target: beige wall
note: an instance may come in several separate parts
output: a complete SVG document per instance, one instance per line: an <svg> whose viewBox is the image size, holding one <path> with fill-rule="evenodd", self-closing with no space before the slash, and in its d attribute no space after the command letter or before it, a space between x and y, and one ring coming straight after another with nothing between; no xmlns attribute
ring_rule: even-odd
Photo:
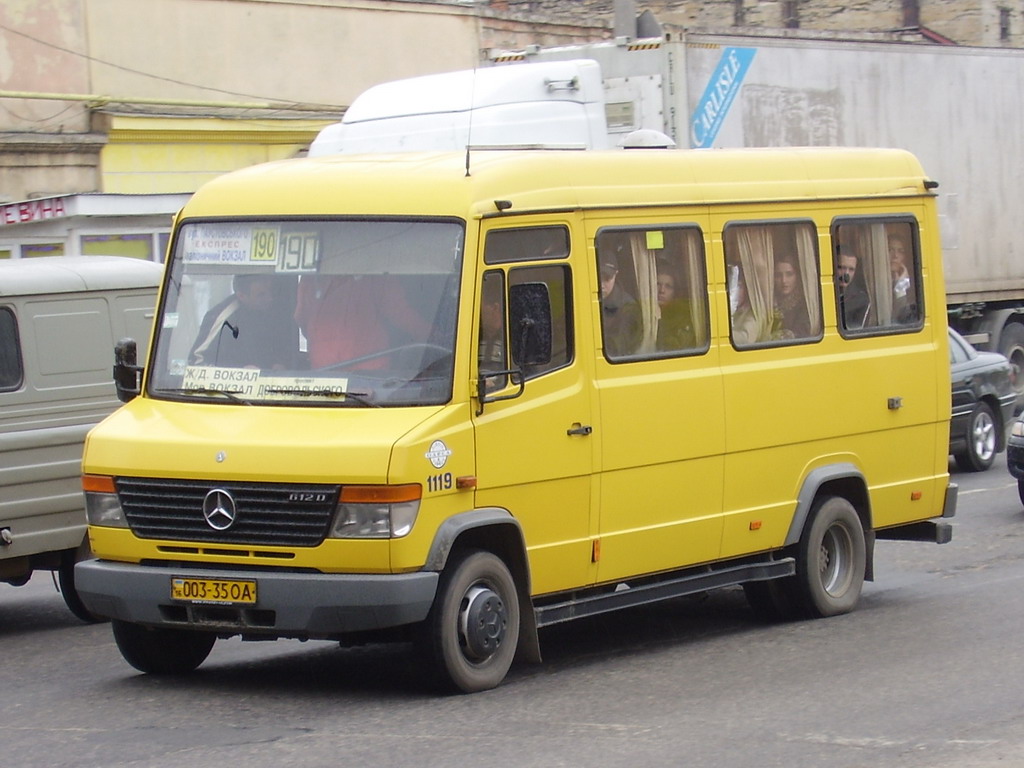
<svg viewBox="0 0 1024 768"><path fill-rule="evenodd" d="M85 60L69 51L83 52L87 50L84 10L82 0L3 0L0 4L0 77L0 90L15 91L41 91L55 93L87 93L89 84ZM80 104L56 101L4 100L0 105L0 128L12 128L40 133L62 133L87 131L89 126L88 114Z"/></svg>
<svg viewBox="0 0 1024 768"><path fill-rule="evenodd" d="M225 101L307 102L345 106L361 91L374 83L423 72L472 67L477 57L477 18L465 8L413 2L332 0L144 0L83 0L93 62L88 71L93 92L126 96ZM118 63L138 72L106 65L102 62Z"/></svg>
<svg viewBox="0 0 1024 768"><path fill-rule="evenodd" d="M328 109L299 117L333 121L362 90L382 81L474 66L486 48L583 42L608 36L608 23L590 18L552 22L470 6L414 0L1 0L0 5L0 91L104 96L101 102L0 97L0 202L67 192L111 191L110 187L142 191L192 191L168 188L230 169L222 144L214 151L188 151L186 144L210 144L187 121L215 117L221 121L254 117L248 104L320 104ZM111 114L124 124L132 116L174 116L181 134L167 138L168 152L141 141L142 148L121 146L122 138L107 132ZM294 145L284 140L264 150L250 144L234 154L241 165L258 158L292 154L308 142L308 129L298 128ZM158 158L202 158L205 168L150 167ZM289 122L263 109L257 115L277 132L290 131ZM163 106L145 102L154 100L188 102ZM146 174L157 188L146 190ZM137 164L136 179L128 179Z"/></svg>

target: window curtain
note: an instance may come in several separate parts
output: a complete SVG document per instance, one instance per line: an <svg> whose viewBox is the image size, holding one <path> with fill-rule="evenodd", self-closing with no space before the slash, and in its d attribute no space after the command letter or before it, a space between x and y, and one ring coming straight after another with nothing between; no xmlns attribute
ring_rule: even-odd
<svg viewBox="0 0 1024 768"><path fill-rule="evenodd" d="M867 325L890 325L893 320L892 316L893 300L892 282L889 263L887 238L884 224L879 223L868 226L866 235L860 238L861 242L857 243L857 252L860 256L859 269L862 269L866 287L871 297L871 306Z"/></svg>
<svg viewBox="0 0 1024 768"><path fill-rule="evenodd" d="M743 227L735 229L740 261L751 309L757 324L757 342L770 340L774 311L774 265L772 240L768 229L763 227Z"/></svg>
<svg viewBox="0 0 1024 768"><path fill-rule="evenodd" d="M643 332L641 342L637 353L646 354L655 350L660 309L657 302L657 267L654 255L647 247L645 233L640 231L630 233L630 242L638 294L636 298L640 308Z"/></svg>
<svg viewBox="0 0 1024 768"><path fill-rule="evenodd" d="M796 231L796 244L806 309L809 323L808 327L812 335L817 335L821 329L821 313L817 275L817 266L814 245L815 231L809 226L797 226Z"/></svg>
<svg viewBox="0 0 1024 768"><path fill-rule="evenodd" d="M695 231L686 231L684 245L684 255L690 293L689 299L692 327L694 331L695 343L699 346L703 345L709 336L704 309L706 294L704 290L705 281L702 267L703 255L700 239Z"/></svg>

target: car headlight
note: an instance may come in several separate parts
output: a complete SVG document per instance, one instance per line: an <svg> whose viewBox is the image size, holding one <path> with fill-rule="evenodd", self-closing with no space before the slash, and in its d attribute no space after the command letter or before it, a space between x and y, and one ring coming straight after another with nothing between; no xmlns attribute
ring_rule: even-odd
<svg viewBox="0 0 1024 768"><path fill-rule="evenodd" d="M331 538L400 538L406 536L413 528L418 512L422 490L421 486L415 484L398 486L347 486L342 489L334 522L329 533Z"/></svg>
<svg viewBox="0 0 1024 768"><path fill-rule="evenodd" d="M83 489L85 497L87 519L88 525L119 528L127 528L128 524L116 492L113 478L108 476L83 475Z"/></svg>
<svg viewBox="0 0 1024 768"><path fill-rule="evenodd" d="M1024 419L1017 419L1013 424L1011 428L1011 435L1015 437L1024 437Z"/></svg>

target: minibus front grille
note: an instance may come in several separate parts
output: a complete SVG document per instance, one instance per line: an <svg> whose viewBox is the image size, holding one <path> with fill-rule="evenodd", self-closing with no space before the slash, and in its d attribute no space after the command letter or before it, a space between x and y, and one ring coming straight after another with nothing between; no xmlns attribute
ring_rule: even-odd
<svg viewBox="0 0 1024 768"><path fill-rule="evenodd" d="M331 485L255 483L216 483L204 481L120 477L116 479L117 492L129 526L139 538L229 544L312 547L321 543L326 536L336 508L340 486Z"/></svg>

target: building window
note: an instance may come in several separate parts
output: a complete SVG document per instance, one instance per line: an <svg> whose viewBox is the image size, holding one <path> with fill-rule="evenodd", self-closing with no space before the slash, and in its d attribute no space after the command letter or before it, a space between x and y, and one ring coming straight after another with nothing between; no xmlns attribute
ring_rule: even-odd
<svg viewBox="0 0 1024 768"><path fill-rule="evenodd" d="M21 248L21 254L22 258L38 257L43 256L61 256L65 255L65 248L63 243L38 243L36 244L23 244Z"/></svg>
<svg viewBox="0 0 1024 768"><path fill-rule="evenodd" d="M1000 39L1001 42L1007 42L1010 40L1011 32L1011 11L1007 8L999 8L999 17Z"/></svg>
<svg viewBox="0 0 1024 768"><path fill-rule="evenodd" d="M782 3L783 27L793 29L800 28L798 0L787 0Z"/></svg>
<svg viewBox="0 0 1024 768"><path fill-rule="evenodd" d="M82 235L81 240L81 254L86 255L112 255L130 257L153 261L153 245L151 233L139 234Z"/></svg>
<svg viewBox="0 0 1024 768"><path fill-rule="evenodd" d="M746 22L745 7L745 0L734 0L733 4L734 22L734 26L745 26Z"/></svg>
<svg viewBox="0 0 1024 768"><path fill-rule="evenodd" d="M902 0L903 22L903 28L915 29L920 26L920 7L919 0Z"/></svg>

